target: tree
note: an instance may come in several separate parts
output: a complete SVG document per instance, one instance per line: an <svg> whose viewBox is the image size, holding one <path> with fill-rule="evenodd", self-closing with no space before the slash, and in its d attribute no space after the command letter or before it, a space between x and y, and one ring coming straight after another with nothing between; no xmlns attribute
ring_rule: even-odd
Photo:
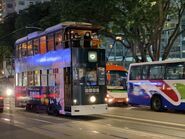
<svg viewBox="0 0 185 139"><path fill-rule="evenodd" d="M43 3L39 3L35 5L31 5L29 8L25 9L20 13L18 15L15 22L15 29L17 30L21 28L23 28L27 26L33 26L43 28L50 27L48 26L54 25L51 23L53 23L51 19L50 21L50 9L51 7L50 2L47 2ZM31 29L20 30L20 31L16 33L17 39L21 37L25 36L29 33L34 31L33 28L29 28Z"/></svg>
<svg viewBox="0 0 185 139"><path fill-rule="evenodd" d="M74 0L56 0L52 1L53 8L54 6L58 12L59 10L62 21L70 20L75 21L79 21L90 22L94 24L102 25L105 29L103 33L111 38L115 39L117 31L124 33L124 39L127 44L121 42L124 46L132 50L133 56L137 62L142 61L147 61L147 55L149 55L153 61L157 60L161 57L160 53L161 49L161 35L164 28L168 16L173 14L177 16L178 22L172 34L166 47L163 55L163 59L166 59L176 39L180 35L179 28L181 18L185 8L183 0L137 0L139 1L131 0L113 0L109 1L103 0L85 0L87 1L81 0L76 1ZM173 6L175 2L176 6ZM52 11L56 12L55 10Z"/></svg>

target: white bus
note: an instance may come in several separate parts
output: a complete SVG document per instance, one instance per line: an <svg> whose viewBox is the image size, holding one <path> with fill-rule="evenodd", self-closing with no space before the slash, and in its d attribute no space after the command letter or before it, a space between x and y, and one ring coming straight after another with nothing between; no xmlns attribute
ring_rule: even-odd
<svg viewBox="0 0 185 139"><path fill-rule="evenodd" d="M128 73L128 90L129 104L134 105L141 105L150 106L152 110L157 111L162 111L167 109L178 110L185 110L185 59L180 59L182 60L160 61L153 62L139 63L135 63L130 65Z"/></svg>

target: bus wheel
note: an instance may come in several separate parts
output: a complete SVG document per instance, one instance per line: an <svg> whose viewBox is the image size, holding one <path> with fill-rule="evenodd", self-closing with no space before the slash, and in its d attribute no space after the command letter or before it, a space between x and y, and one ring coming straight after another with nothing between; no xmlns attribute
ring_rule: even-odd
<svg viewBox="0 0 185 139"><path fill-rule="evenodd" d="M160 96L158 95L154 95L151 100L151 109L155 111L159 111L157 112L163 111L162 101Z"/></svg>

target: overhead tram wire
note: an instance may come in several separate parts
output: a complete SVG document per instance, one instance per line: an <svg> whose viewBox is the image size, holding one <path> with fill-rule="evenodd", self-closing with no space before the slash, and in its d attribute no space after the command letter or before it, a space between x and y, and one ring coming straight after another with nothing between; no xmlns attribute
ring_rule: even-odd
<svg viewBox="0 0 185 139"><path fill-rule="evenodd" d="M10 33L0 38L0 42L1 41L7 37L19 31L26 29L33 29L44 30L42 28L36 27L32 26L34 27L25 26L23 27L18 29L13 31L13 32Z"/></svg>

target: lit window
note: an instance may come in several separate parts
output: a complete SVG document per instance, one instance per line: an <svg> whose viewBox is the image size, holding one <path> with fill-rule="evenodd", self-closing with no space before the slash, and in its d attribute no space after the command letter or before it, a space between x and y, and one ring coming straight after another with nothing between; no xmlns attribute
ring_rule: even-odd
<svg viewBox="0 0 185 139"><path fill-rule="evenodd" d="M28 46L28 56L32 56L33 54L32 41L29 41L28 44L27 48Z"/></svg>
<svg viewBox="0 0 185 139"><path fill-rule="evenodd" d="M42 54L46 53L46 36L44 36L40 38L40 53Z"/></svg>
<svg viewBox="0 0 185 139"><path fill-rule="evenodd" d="M53 34L49 34L47 39L48 45L48 51L50 51L54 50L54 35Z"/></svg>
<svg viewBox="0 0 185 139"><path fill-rule="evenodd" d="M57 51L59 49L62 48L62 32L60 31L61 32L57 32L55 35L55 45Z"/></svg>

